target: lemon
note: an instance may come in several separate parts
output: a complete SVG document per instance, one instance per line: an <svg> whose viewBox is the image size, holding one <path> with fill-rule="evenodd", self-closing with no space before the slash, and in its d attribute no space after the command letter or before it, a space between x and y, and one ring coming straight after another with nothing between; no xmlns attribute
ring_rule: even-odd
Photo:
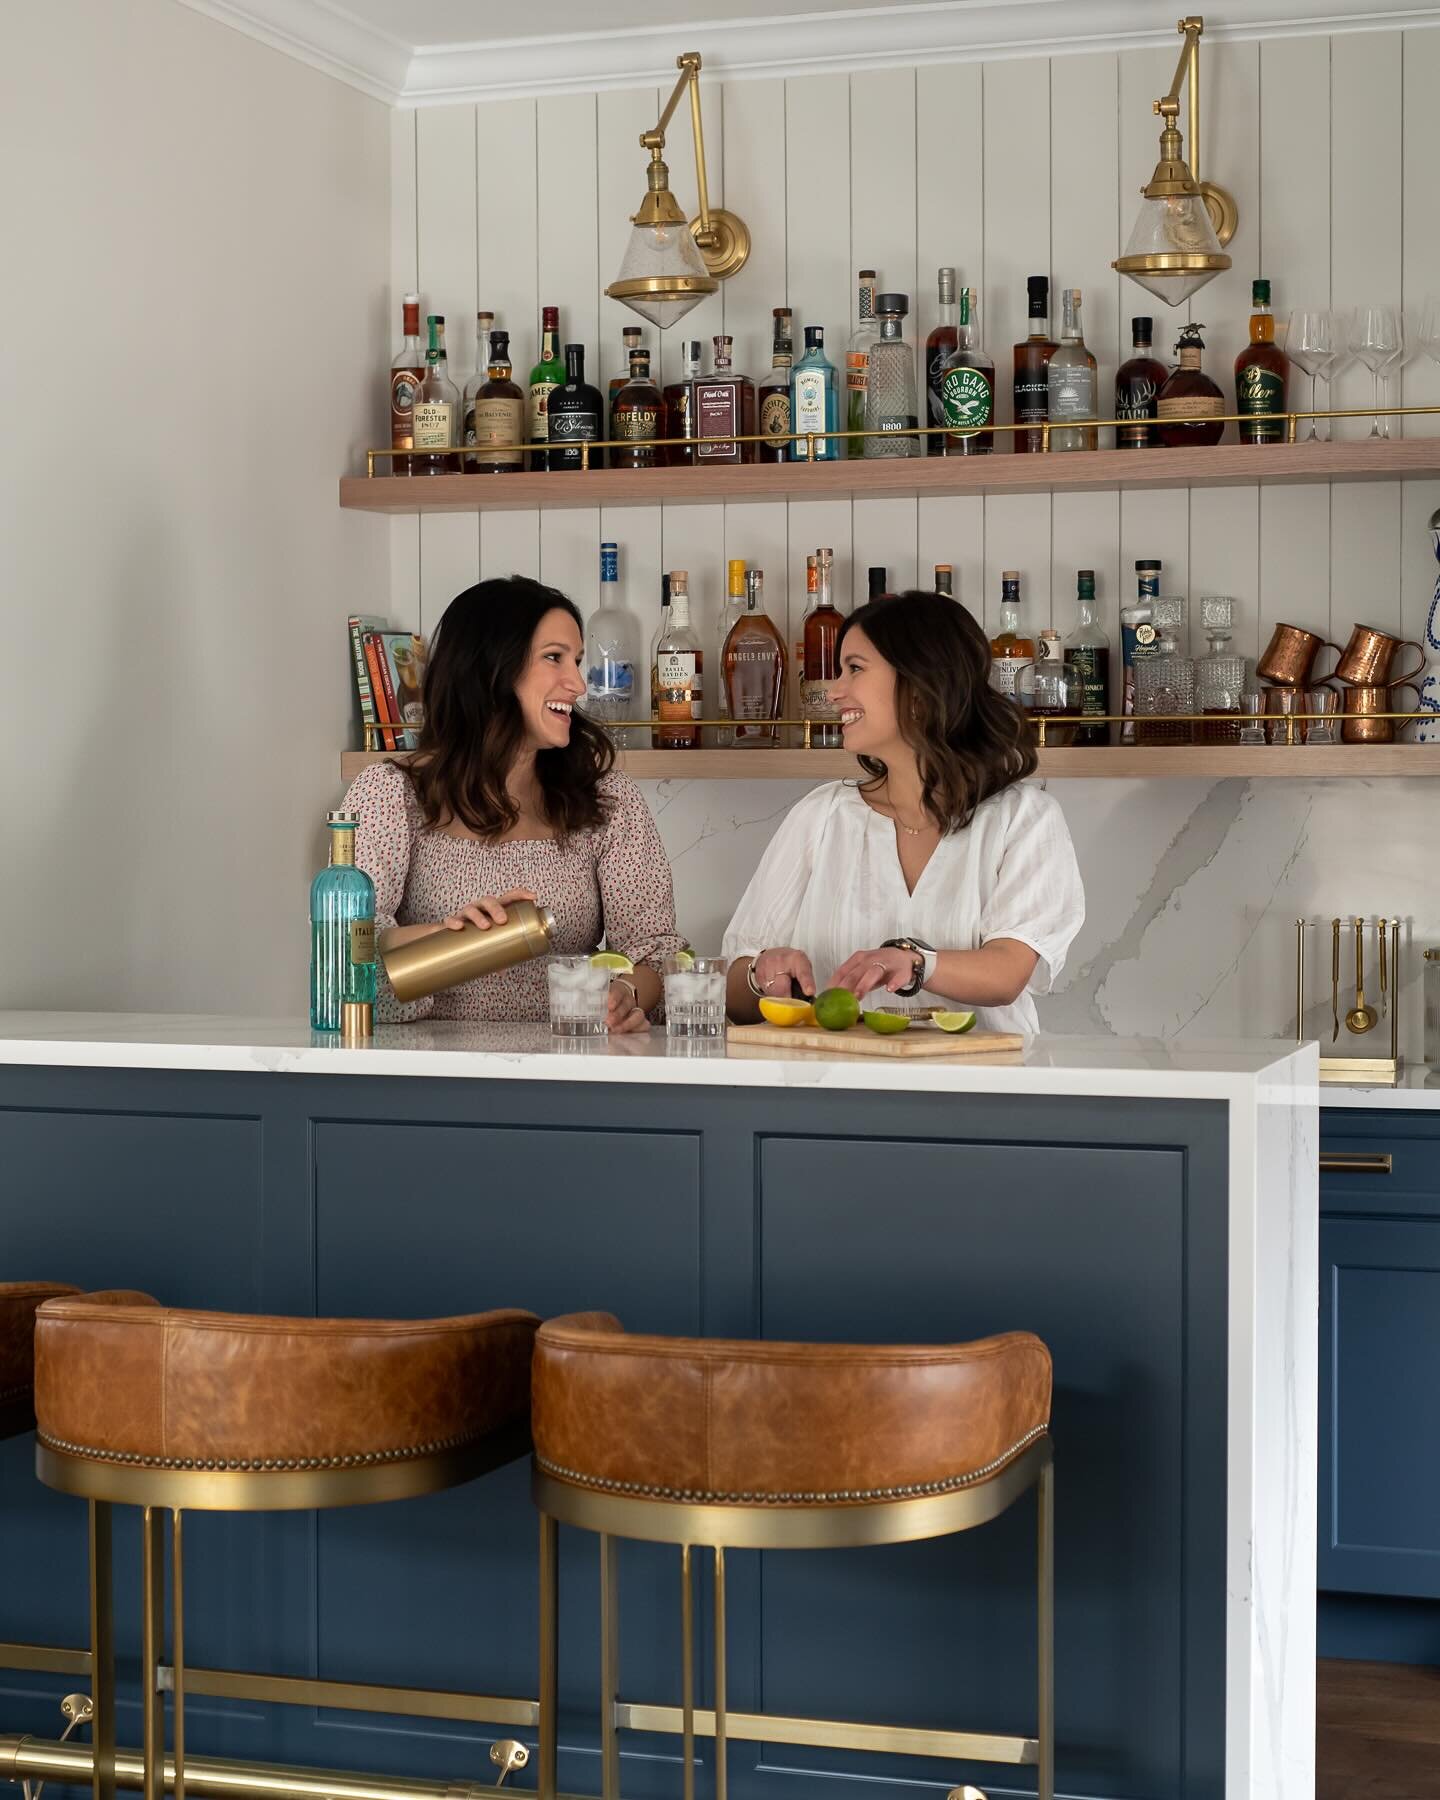
<svg viewBox="0 0 1440 1800"><path fill-rule="evenodd" d="M609 970L626 975L633 974L635 967L629 958L618 952L606 951L593 954L590 960L590 966Z"/></svg>
<svg viewBox="0 0 1440 1800"><path fill-rule="evenodd" d="M822 992L813 1003L814 1020L823 1028L832 1031L842 1031L851 1028L858 1022L860 1015L859 1001L851 990L841 987L833 987Z"/></svg>
<svg viewBox="0 0 1440 1800"><path fill-rule="evenodd" d="M759 1010L763 1018L775 1026L787 1028L814 1023L814 1009L808 1002L762 998L759 1002Z"/></svg>
<svg viewBox="0 0 1440 1800"><path fill-rule="evenodd" d="M955 1034L969 1032L974 1026L977 1019L974 1011L958 1011L952 1012L936 1011L932 1016L934 1024L943 1031Z"/></svg>
<svg viewBox="0 0 1440 1800"><path fill-rule="evenodd" d="M673 960L678 968L683 970L692 968L695 960L692 952L688 949L682 949L674 953Z"/></svg>
<svg viewBox="0 0 1440 1800"><path fill-rule="evenodd" d="M899 1012L884 1010L864 1011L861 1016L863 1023L872 1031L881 1035L894 1035L907 1029L910 1023L910 1017Z"/></svg>

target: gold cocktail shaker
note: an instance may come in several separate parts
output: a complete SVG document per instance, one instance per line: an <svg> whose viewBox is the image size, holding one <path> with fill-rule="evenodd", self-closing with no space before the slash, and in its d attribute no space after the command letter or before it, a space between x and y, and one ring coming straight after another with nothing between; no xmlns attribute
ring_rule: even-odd
<svg viewBox="0 0 1440 1800"><path fill-rule="evenodd" d="M458 931L442 927L382 954L385 970L397 1000L408 1003L550 952L555 922L549 910L524 900L506 903L507 922L484 929L468 923Z"/></svg>

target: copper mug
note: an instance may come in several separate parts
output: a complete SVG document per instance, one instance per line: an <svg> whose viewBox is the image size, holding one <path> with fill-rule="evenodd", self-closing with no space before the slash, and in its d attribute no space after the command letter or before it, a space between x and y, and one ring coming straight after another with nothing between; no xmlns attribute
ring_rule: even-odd
<svg viewBox="0 0 1440 1800"><path fill-rule="evenodd" d="M1339 679L1360 687L1391 687L1405 684L1423 668L1426 660L1424 648L1414 640L1402 640L1376 628L1356 624L1334 673ZM1397 676L1391 672L1396 653L1403 647L1416 648L1420 660L1411 670Z"/></svg>
<svg viewBox="0 0 1440 1800"><path fill-rule="evenodd" d="M1313 670L1315 660L1321 650L1328 647L1339 652L1339 646L1331 643L1317 634L1282 622L1275 627L1267 649L1256 665L1256 673L1261 679L1282 687L1305 688L1314 685Z"/></svg>
<svg viewBox="0 0 1440 1800"><path fill-rule="evenodd" d="M1401 710L1393 704L1393 694L1398 688L1409 687L1419 695L1414 681L1401 680L1388 685L1347 685L1344 694L1344 715L1341 732L1343 743L1385 744L1395 742L1397 721L1379 715Z"/></svg>

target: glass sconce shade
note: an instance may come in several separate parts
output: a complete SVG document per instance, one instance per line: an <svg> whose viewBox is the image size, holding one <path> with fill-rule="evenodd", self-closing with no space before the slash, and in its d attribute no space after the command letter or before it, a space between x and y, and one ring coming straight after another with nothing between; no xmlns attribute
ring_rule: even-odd
<svg viewBox="0 0 1440 1800"><path fill-rule="evenodd" d="M710 275L686 221L668 221L634 224L616 280L606 291L610 297L621 301L662 330L682 318L706 296L716 291L719 283Z"/></svg>
<svg viewBox="0 0 1440 1800"><path fill-rule="evenodd" d="M1231 258L1223 252L1203 196L1198 192L1144 198L1123 257L1114 265L1163 303L1174 307L1188 299L1217 274L1231 266Z"/></svg>

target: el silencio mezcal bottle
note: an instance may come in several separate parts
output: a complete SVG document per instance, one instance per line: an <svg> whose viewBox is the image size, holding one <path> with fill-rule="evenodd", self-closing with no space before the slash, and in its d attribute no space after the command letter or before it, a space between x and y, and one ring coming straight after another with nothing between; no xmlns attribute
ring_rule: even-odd
<svg viewBox="0 0 1440 1800"><path fill-rule="evenodd" d="M311 934L310 1019L312 1030L339 1031L344 1027L369 1027L377 990L375 930L375 891L371 877L354 863L358 814L333 810L326 815L330 838L329 863L313 880L310 897ZM365 1008L363 1019L347 1016L348 1008Z"/></svg>

